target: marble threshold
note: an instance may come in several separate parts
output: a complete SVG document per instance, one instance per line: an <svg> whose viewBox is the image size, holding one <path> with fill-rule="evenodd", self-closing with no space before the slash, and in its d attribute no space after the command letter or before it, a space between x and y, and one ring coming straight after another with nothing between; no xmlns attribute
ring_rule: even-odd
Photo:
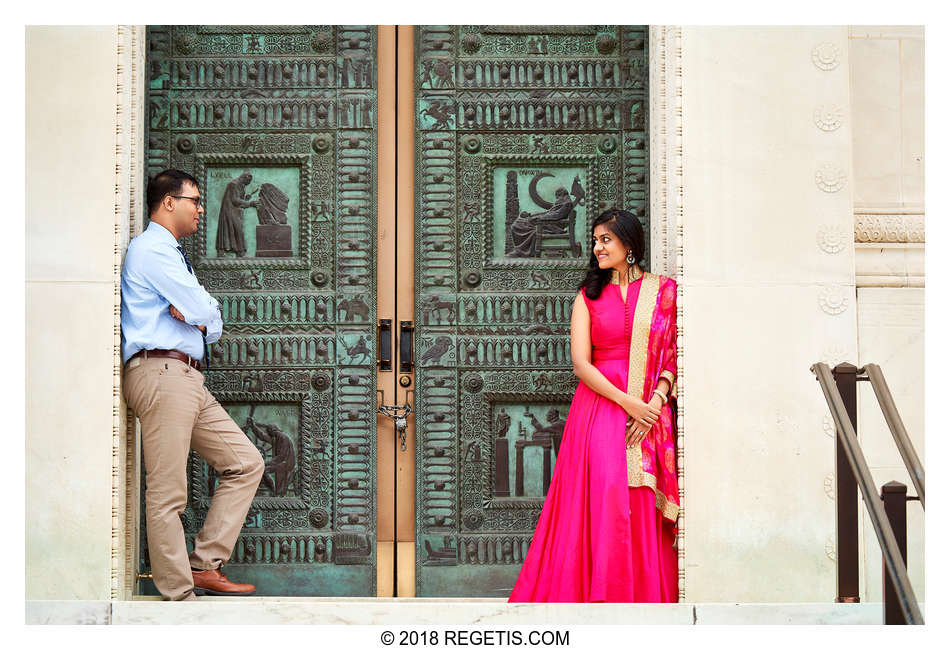
<svg viewBox="0 0 950 650"><path fill-rule="evenodd" d="M651 624L674 625L734 624L804 625L827 624L883 624L882 603L839 604L835 603L703 603L647 604L610 603L594 604L556 603L525 603L509 604L503 599L372 598L202 597L196 602L165 602L156 597L145 597L129 601L76 601L26 600L26 624L81 624L104 625L163 624L262 624L371 625L472 625L610 625Z"/></svg>

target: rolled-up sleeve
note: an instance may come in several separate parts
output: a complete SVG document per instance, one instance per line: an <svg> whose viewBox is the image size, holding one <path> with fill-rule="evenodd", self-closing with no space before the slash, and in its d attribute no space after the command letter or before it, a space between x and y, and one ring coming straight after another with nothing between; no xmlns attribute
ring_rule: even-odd
<svg viewBox="0 0 950 650"><path fill-rule="evenodd" d="M220 339L223 329L223 322L220 313L219 303L209 295L208 297L213 304L213 313L211 319L206 323L202 323L206 326L205 342L209 344L213 343Z"/></svg>

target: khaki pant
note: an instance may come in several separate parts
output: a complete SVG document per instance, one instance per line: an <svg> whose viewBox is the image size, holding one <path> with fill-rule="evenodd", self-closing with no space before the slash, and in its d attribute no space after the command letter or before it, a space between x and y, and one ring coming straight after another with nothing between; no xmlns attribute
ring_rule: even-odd
<svg viewBox="0 0 950 650"><path fill-rule="evenodd" d="M154 583L164 598L172 600L194 599L191 568L202 570L219 568L230 556L264 471L264 462L258 450L205 387L203 374L178 359L154 358L132 359L124 371L124 392L127 402L140 419L146 474L146 520L147 539ZM187 497L187 461L190 448L200 454L221 475L203 526L196 538L194 551L188 555L180 515L185 509Z"/></svg>

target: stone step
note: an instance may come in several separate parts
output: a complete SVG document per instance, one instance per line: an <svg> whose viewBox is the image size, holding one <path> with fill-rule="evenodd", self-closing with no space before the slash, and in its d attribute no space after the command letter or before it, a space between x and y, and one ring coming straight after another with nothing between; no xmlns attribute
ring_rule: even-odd
<svg viewBox="0 0 950 650"><path fill-rule="evenodd" d="M26 601L26 624L304 624L409 625L580 625L653 624L677 625L734 624L803 625L826 624L883 624L882 603L837 604L833 603L707 603L641 604L507 603L502 599L351 598L225 597L201 597L197 602L179 603L164 602L156 597L144 597L131 601Z"/></svg>

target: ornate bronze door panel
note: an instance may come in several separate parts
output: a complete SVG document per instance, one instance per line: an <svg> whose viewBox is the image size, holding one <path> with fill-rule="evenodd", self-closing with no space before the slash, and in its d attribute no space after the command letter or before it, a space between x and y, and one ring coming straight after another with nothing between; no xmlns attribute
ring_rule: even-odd
<svg viewBox="0 0 950 650"><path fill-rule="evenodd" d="M525 555L555 463L569 403L577 382L571 370L569 328L571 306L590 254L588 239L592 218L608 206L623 206L640 216L648 233L648 181L648 29L642 26L452 26L415 29L415 314L416 596L508 596Z"/></svg>
<svg viewBox="0 0 950 650"><path fill-rule="evenodd" d="M377 29L369 26L158 26L149 28L148 175L170 166L192 171L199 180L207 211L199 232L185 243L199 279L222 303L225 334L212 348L207 385L262 452L268 467L227 569L232 580L256 583L259 595L376 595L376 327ZM212 470L194 454L189 465L190 497L183 519L189 546L202 523L217 480ZM151 581L143 581L142 590L154 593Z"/></svg>

